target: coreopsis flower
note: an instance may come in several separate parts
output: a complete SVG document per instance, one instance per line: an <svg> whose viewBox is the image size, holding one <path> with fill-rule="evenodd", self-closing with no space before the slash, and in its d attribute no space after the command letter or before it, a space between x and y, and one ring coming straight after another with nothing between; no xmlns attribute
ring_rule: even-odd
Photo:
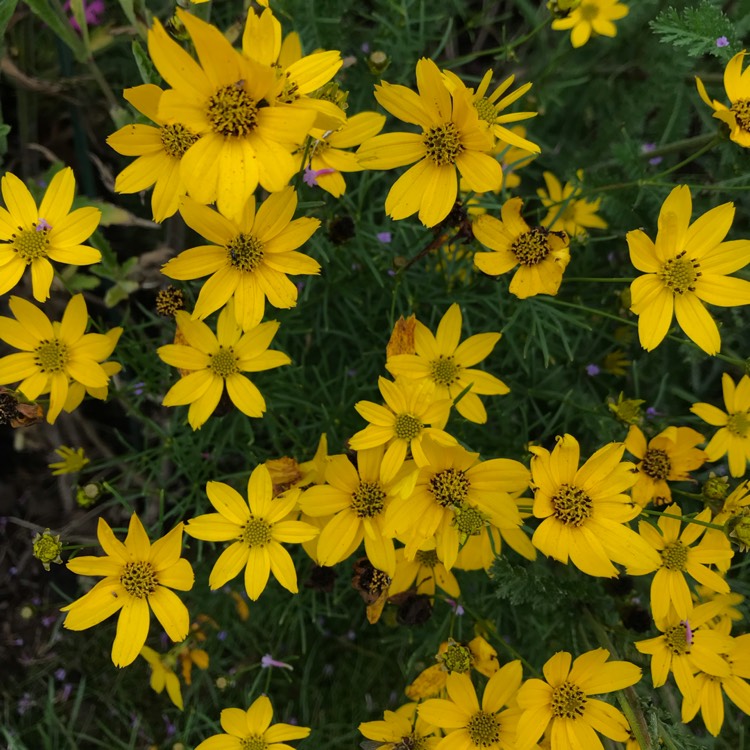
<svg viewBox="0 0 750 750"><path fill-rule="evenodd" d="M551 27L554 30L571 30L571 43L574 48L578 48L586 44L593 34L611 37L616 36L617 29L613 21L619 20L629 14L629 7L616 0L581 0L580 4L573 8L566 17L553 19Z"/></svg>
<svg viewBox="0 0 750 750"><path fill-rule="evenodd" d="M32 540L32 553L35 558L39 560L46 571L49 571L51 563L60 564L63 562L60 554L63 548L63 544L60 540L60 534L53 535L48 527L42 532L38 532Z"/></svg>
<svg viewBox="0 0 750 750"><path fill-rule="evenodd" d="M689 186L681 185L672 190L662 206L659 216L657 237L655 243L640 229L628 232L626 236L633 266L646 273L631 284L631 311L638 315L638 328L641 345L649 352L657 347L666 335L675 313L679 325L688 337L709 355L717 354L721 344L718 328L703 303L726 307L750 304L750 281L728 276L750 262L750 240L722 241L731 227L735 211L733 203L726 203L710 210L691 224L692 204Z"/></svg>
<svg viewBox="0 0 750 750"><path fill-rule="evenodd" d="M318 529L304 522L286 519L296 506L299 491L295 490L273 499L273 485L267 468L262 463L253 470L247 485L247 501L229 485L215 481L207 482L206 489L208 499L217 512L190 519L185 529L189 536L206 541L232 541L215 563L209 578L209 587L215 591L244 570L245 589L251 600L257 600L264 590L271 573L282 586L293 594L298 592L296 571L291 557L281 543L297 543L308 540L317 535Z"/></svg>
<svg viewBox="0 0 750 750"><path fill-rule="evenodd" d="M225 389L234 405L247 416L258 418L263 416L266 409L265 400L255 385L241 373L264 371L291 363L288 355L268 348L279 327L276 321L262 323L243 333L235 321L235 314L230 303L219 315L216 334L203 322L191 319L190 315L183 311L176 312L176 323L187 344L168 344L157 349L158 356L166 363L188 372L169 389L162 402L166 406L189 405L188 420L194 430L200 429L216 408Z"/></svg>
<svg viewBox="0 0 750 750"><path fill-rule="evenodd" d="M644 507L652 500L658 505L671 503L671 491L666 481L684 481L690 479L689 472L698 469L707 459L706 453L695 446L705 441L704 436L689 427L668 427L647 443L644 434L637 425L631 425L625 441L626 450L639 460L636 466L638 478L631 490L631 496L638 505Z"/></svg>
<svg viewBox="0 0 750 750"><path fill-rule="evenodd" d="M102 211L93 207L84 207L71 211L75 189L75 181L72 170L68 167L56 173L50 182L38 207L26 185L14 174L7 172L0 182L5 208L0 207L0 295L5 294L18 284L27 268L30 268L33 296L39 303L47 300L55 271L50 261L77 266L98 263L101 259L100 250L81 244L89 238L99 224Z"/></svg>
<svg viewBox="0 0 750 750"><path fill-rule="evenodd" d="M437 553L434 542L424 544L414 555L413 559L407 559L403 549L396 550L395 570L389 590L390 597L411 589L417 594L424 594L433 598L437 587L450 597L455 598L460 597L460 588L458 582L452 572L446 568Z"/></svg>
<svg viewBox="0 0 750 750"><path fill-rule="evenodd" d="M50 393L46 420L53 424L67 403L71 387L77 384L83 389L104 389L105 395L109 379L104 360L112 353L123 328L114 328L107 334L84 333L88 322L88 314L83 295L78 293L69 300L60 322L50 321L45 314L30 302L15 296L10 298L9 304L15 319L0 316L0 339L22 351L0 358L0 385L21 381L17 388L27 399L34 400L43 394Z"/></svg>
<svg viewBox="0 0 750 750"><path fill-rule="evenodd" d="M150 686L158 695L166 689L167 694L172 702L178 709L183 710L184 708L179 679L174 671L175 665L175 657L171 654L161 654L147 646L142 646L140 654L149 665L151 669Z"/></svg>
<svg viewBox="0 0 750 750"><path fill-rule="evenodd" d="M430 383L434 388L435 398L453 400L461 394L461 398L455 402L456 408L461 415L470 421L481 424L487 421L486 411L478 395L503 395L509 392L508 386L496 377L473 367L487 357L501 337L501 333L483 333L474 335L459 344L462 324L462 313L458 304L453 303L440 321L435 336L422 322L416 321L414 334L415 338L415 354L396 354L388 358L385 368L396 378L401 377ZM435 426L442 428L444 424L435 423Z"/></svg>
<svg viewBox="0 0 750 750"><path fill-rule="evenodd" d="M532 542L541 552L564 563L571 562L588 575L614 577L618 573L611 561L633 565L647 561L657 567L661 560L651 546L624 524L640 514L640 509L624 492L636 482L633 464L621 461L624 451L624 444L610 443L599 449L579 468L579 444L573 436L567 434L559 438L552 452L537 446L529 448L533 454L531 461L532 486L536 488L533 511L535 517L544 519L535 531Z"/></svg>
<svg viewBox="0 0 750 750"><path fill-rule="evenodd" d="M119 193L137 193L154 187L151 202L153 218L155 222L162 222L178 210L180 198L187 193L187 187L180 173L181 158L201 137L180 122L171 122L159 116L159 104L164 91L154 84L145 84L123 90L123 97L140 112L158 126L134 123L121 128L107 138L108 145L122 155L138 157L116 176L115 191Z"/></svg>
<svg viewBox="0 0 750 750"><path fill-rule="evenodd" d="M729 549L699 544L693 546L707 530L701 523L710 522L712 515L710 508L706 508L694 517L698 523L688 523L681 532L682 509L678 504L673 504L664 509L658 521L658 529L646 521L639 522L639 534L660 556L656 565L645 560L629 564L627 570L630 575L644 575L655 572L651 585L651 607L654 618L657 622L666 618L672 606L680 618L687 619L693 607L691 594L684 573L689 574L693 579L719 593L729 593L729 586L719 574L706 566L731 559L733 552Z"/></svg>
<svg viewBox="0 0 750 750"><path fill-rule="evenodd" d="M383 82L376 87L375 97L384 108L401 120L419 126L422 133L390 133L376 136L364 142L357 151L361 164L368 169L389 169L416 163L399 178L390 189L385 204L386 213L394 219L404 219L418 212L419 219L426 227L434 226L447 217L454 205L458 192L458 172L472 190L479 193L498 189L502 181L502 167L490 154L494 144L486 123L481 120L465 89L461 88L450 93L436 64L431 60L422 57L415 66L419 95L404 86Z"/></svg>
<svg viewBox="0 0 750 750"><path fill-rule="evenodd" d="M600 648L582 654L571 663L572 657L569 652L559 651L544 664L543 671L545 680L535 679L526 680L518 692L517 701L523 712L518 722L515 750L530 750L543 734L551 721L551 750L567 750L571 747L592 748L602 747L596 731L618 742L626 742L630 725L620 711L604 701L589 697L623 689L637 683L641 677L641 668L625 661L607 661L610 651Z"/></svg>
<svg viewBox="0 0 750 750"><path fill-rule="evenodd" d="M516 730L520 713L515 704L515 698L522 681L522 668L520 660L514 660L501 667L488 681L484 689L481 707L469 675L453 673L447 676L446 685L448 699L428 699L418 707L419 716L434 725L443 729L446 735L438 746L441 750L472 750L477 747L486 750L514 750Z"/></svg>
<svg viewBox="0 0 750 750"><path fill-rule="evenodd" d="M432 726L417 714L417 703L410 703L400 707L395 711L385 711L383 720L360 723L358 728L361 734L368 739L378 743L378 750L401 750L405 748L411 748L421 750L435 750L440 741L440 737L435 736L436 728Z"/></svg>
<svg viewBox="0 0 750 750"><path fill-rule="evenodd" d="M585 236L588 228L606 229L608 225L596 212L600 209L601 198L590 201L581 197L583 191L581 185L583 178L583 170L576 172L577 182L568 182L563 186L555 175L549 171L543 173L546 189L541 188L537 189L537 193L541 200L543 206L549 210L546 216L540 224L551 231L564 230L570 237Z"/></svg>
<svg viewBox="0 0 750 750"><path fill-rule="evenodd" d="M298 288L286 275L319 274L320 266L316 260L295 251L311 237L320 225L320 220L307 217L292 220L297 204L297 195L293 188L288 187L270 196L256 211L255 198L251 196L244 206L241 216L234 220L187 197L180 202L180 213L187 224L210 243L184 251L163 266L162 273L172 279L187 280L210 276L201 289L191 317L203 319L226 304L230 299L234 300L234 314L238 325L247 330L259 324L263 318L266 300L275 307L284 309L296 306Z"/></svg>
<svg viewBox="0 0 750 750"><path fill-rule="evenodd" d="M289 104L270 106L269 101L274 99L277 77L274 68L259 63L236 51L217 28L178 8L177 17L189 33L200 63L171 39L157 19L148 34L148 49L154 65L171 88L162 93L157 114L162 121L179 123L200 138L183 153L180 162L180 176L192 198L202 204L216 203L218 208L226 217L239 218L247 202L259 184L270 192L283 190L297 169L291 150L304 140L315 119L315 113Z"/></svg>
<svg viewBox="0 0 750 750"><path fill-rule="evenodd" d="M83 448L74 449L66 446L61 446L54 451L58 456L62 460L48 464L49 469L53 469L52 474L57 475L72 474L78 472L91 461L86 457Z"/></svg>
<svg viewBox="0 0 750 750"><path fill-rule="evenodd" d="M325 484L315 485L304 492L300 500L300 508L304 514L314 517L331 517L325 525L317 541L316 557L319 565L330 567L347 558L364 542L366 554L373 566L391 577L395 571L396 559L392 535L387 534L384 527L385 512L392 501L409 486L414 470L408 466L400 467L392 476L386 475L385 448L380 445L369 449L357 449L357 461L356 468L346 455L331 457L325 471Z"/></svg>
<svg viewBox="0 0 750 750"><path fill-rule="evenodd" d="M193 587L194 577L189 561L181 557L183 524L179 523L175 528L163 537L151 544L144 528L137 516L132 514L124 543L119 541L103 518L99 518L97 532L99 542L105 552L106 556L79 556L67 562L67 567L76 574L86 576L105 576L86 595L60 609L67 614L63 627L72 630L85 630L119 612L117 630L111 654L115 666L124 667L133 662L144 645L148 634L151 609L171 640L181 642L188 634L190 623L188 610L172 589L187 591Z"/></svg>
<svg viewBox="0 0 750 750"><path fill-rule="evenodd" d="M724 633L730 633L734 623L744 619L743 611L738 607L745 601L745 596L736 592L718 593L705 586L696 586L693 595L694 603L698 606L704 603L711 603L716 607L710 619L706 620L706 626Z"/></svg>
<svg viewBox="0 0 750 750"><path fill-rule="evenodd" d="M660 687L666 683L670 672L674 675L676 684L683 696L695 697L697 691L693 674L700 670L716 676L729 676L730 669L721 655L729 650L732 640L729 636L707 626L707 622L717 614L720 607L710 602L691 609L688 618L682 618L672 608L665 619L656 622L656 626L662 635L633 643L639 652L651 656L651 671L653 686Z"/></svg>
<svg viewBox="0 0 750 750"><path fill-rule="evenodd" d="M744 375L736 385L729 374L722 373L722 389L726 412L710 404L701 402L692 405L690 410L708 424L719 427L705 449L709 461L716 461L726 455L728 456L729 470L732 477L741 477L745 474L750 456L750 376Z"/></svg>
<svg viewBox="0 0 750 750"><path fill-rule="evenodd" d="M540 294L557 295L564 271L570 260L569 239L565 232L551 232L544 227L530 227L521 216L523 201L519 198L511 198L502 205L501 214L502 221L488 214L477 217L472 224L472 230L476 239L494 252L477 252L474 256L474 263L482 272L495 276L506 273L519 266L510 284L509 291L521 299Z"/></svg>
<svg viewBox="0 0 750 750"><path fill-rule="evenodd" d="M238 708L223 709L220 716L221 726L225 733L212 736L198 745L195 750L214 750L227 749L238 750L245 748L252 750L289 750L291 746L284 744L290 740L302 739L310 735L310 728L283 723L272 724L273 712L270 700L265 696L259 696L246 711Z"/></svg>
<svg viewBox="0 0 750 750"><path fill-rule="evenodd" d="M355 404L355 409L370 424L350 438L350 447L356 451L383 445L387 447L383 462L383 480L388 481L394 477L403 464L409 450L418 466L426 465L428 461L423 445L426 437L442 445L452 445L456 443L455 439L441 428L432 425L445 424L451 401L435 398L432 388L426 383L415 383L401 378L393 382L379 376L378 387L387 405L383 406L369 401L360 401Z"/></svg>
<svg viewBox="0 0 750 750"><path fill-rule="evenodd" d="M724 86L727 97L730 101L729 107L715 99L710 99L702 80L696 76L696 83L699 95L704 102L714 110L713 117L723 122L728 126L730 131L729 135L730 139L739 145L746 148L750 147L750 108L748 104L750 97L750 77L742 71L744 58L747 53L743 50L733 56L727 64L724 74Z"/></svg>

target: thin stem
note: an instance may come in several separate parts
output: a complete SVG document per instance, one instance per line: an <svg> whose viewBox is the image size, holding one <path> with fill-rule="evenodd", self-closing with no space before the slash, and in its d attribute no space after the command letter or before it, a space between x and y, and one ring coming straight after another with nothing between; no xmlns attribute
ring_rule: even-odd
<svg viewBox="0 0 750 750"><path fill-rule="evenodd" d="M678 519L686 523L690 523L721 531L724 531L724 525L719 525L699 520L689 516L666 513L658 511L643 509L641 513L648 516L674 518Z"/></svg>
<svg viewBox="0 0 750 750"><path fill-rule="evenodd" d="M600 282L607 283L619 283L628 284L634 282L636 277L630 278L609 278L587 277L565 277L565 281L570 282L587 282L596 283Z"/></svg>

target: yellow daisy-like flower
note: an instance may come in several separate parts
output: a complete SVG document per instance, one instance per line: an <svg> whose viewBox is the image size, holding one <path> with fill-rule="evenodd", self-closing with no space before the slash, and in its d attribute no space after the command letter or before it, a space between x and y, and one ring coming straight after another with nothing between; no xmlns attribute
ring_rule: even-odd
<svg viewBox="0 0 750 750"><path fill-rule="evenodd" d="M747 53L743 50L732 57L725 68L724 77L724 85L727 96L730 101L730 108L717 100L710 99L703 83L700 78L696 77L696 84L701 99L714 110L713 117L725 123L730 129L729 138L739 145L746 148L750 148L750 72L742 70L744 58Z"/></svg>
<svg viewBox="0 0 750 750"><path fill-rule="evenodd" d="M158 694L162 693L166 687L167 694L174 705L182 711L184 707L179 679L174 671L175 663L175 657L170 654L162 655L147 646L143 646L140 653L149 665L151 669L150 687Z"/></svg>
<svg viewBox="0 0 750 750"><path fill-rule="evenodd" d="M467 390L455 404L459 413L470 421L481 424L487 421L486 411L478 395L505 395L510 389L501 380L483 371L470 368L487 358L501 337L501 333L484 333L471 336L459 345L462 323L462 315L459 304L453 303L440 321L435 336L422 322L416 321L415 332L415 354L400 354L389 357L385 368L394 376L429 382L435 387L435 398L452 400ZM442 428L444 424L435 423L435 426Z"/></svg>
<svg viewBox="0 0 750 750"><path fill-rule="evenodd" d="M607 661L610 654L606 649L599 648L582 654L573 661L570 653L562 651L557 653L544 664L543 671L545 680L529 679L521 687L518 693L518 704L523 711L519 720L515 750L530 750L543 734L551 721L550 742L551 750L567 750L573 746L592 750L603 748L596 731L618 742L625 742L628 738L629 725L623 714L608 703L590 696L621 690L638 682L641 677L641 668L624 661Z"/></svg>
<svg viewBox="0 0 750 750"><path fill-rule="evenodd" d="M170 122L158 116L159 104L164 91L152 83L138 86L124 90L123 95L128 102L159 127L136 123L124 126L107 138L108 145L122 155L137 157L135 161L118 174L115 183L115 190L120 193L137 193L154 186L151 202L154 221L162 222L177 211L180 198L188 191L180 173L180 162L187 150L201 137L179 122Z"/></svg>
<svg viewBox="0 0 750 750"><path fill-rule="evenodd" d="M48 299L54 271L50 261L79 266L97 263L102 259L99 250L80 244L89 238L99 224L102 211L93 207L84 207L71 211L75 189L75 180L71 168L65 168L53 176L39 207L24 183L12 173L6 173L0 182L5 208L0 207L0 295L7 293L19 282L27 268L30 267L33 295L40 303Z"/></svg>
<svg viewBox="0 0 750 750"><path fill-rule="evenodd" d="M434 736L437 730L417 714L417 703L411 703L400 707L395 711L385 711L383 720L379 721L361 722L358 728L361 734L368 739L378 743L378 750L403 750L407 748L415 750L435 750L440 741L439 737Z"/></svg>
<svg viewBox="0 0 750 750"><path fill-rule="evenodd" d="M74 573L85 576L105 576L87 594L60 610L67 613L64 628L77 631L84 630L119 612L116 635L112 649L112 659L115 666L125 667L135 660L145 643L149 631L151 609L170 638L179 643L188 635L190 623L188 609L171 589L187 591L193 587L194 577L189 561L181 557L183 523L179 524L165 536L151 544L144 528L137 516L132 514L125 542L119 542L104 519L99 518L97 532L99 543L106 553L104 557L80 556L68 561L67 566Z"/></svg>
<svg viewBox="0 0 750 750"><path fill-rule="evenodd" d="M302 739L310 735L310 728L283 723L272 724L273 712L270 700L265 696L259 696L246 711L238 708L223 709L220 716L221 726L225 733L212 736L198 745L195 750L291 750L290 746L284 743L290 740Z"/></svg>
<svg viewBox="0 0 750 750"><path fill-rule="evenodd" d="M376 136L362 144L357 153L361 163L366 169L389 169L416 163L397 180L390 190L385 203L386 213L394 219L404 219L418 212L419 219L425 226L434 226L447 217L455 202L458 192L458 171L470 189L480 193L498 189L502 182L502 167L490 154L494 144L486 123L482 121L464 88L450 92L436 64L429 59L421 58L416 67L418 94L403 86L383 82L376 88L375 97L384 108L401 120L419 126L422 134L392 133Z"/></svg>
<svg viewBox="0 0 750 750"><path fill-rule="evenodd" d="M632 499L643 508L652 500L658 505L671 503L671 491L666 481L684 481L690 479L689 472L699 468L707 459L706 452L695 447L698 443L704 442L705 437L693 429L685 427L668 427L647 443L644 434L637 425L631 425L625 441L626 450L640 460L636 466L638 478L631 491Z"/></svg>
<svg viewBox="0 0 750 750"><path fill-rule="evenodd" d="M629 12L629 7L616 0L581 0L580 4L576 7L564 18L553 19L551 27L554 30L571 30L571 43L574 48L578 48L586 44L593 34L611 37L616 36L617 30L614 21L624 18Z"/></svg>
<svg viewBox="0 0 750 750"><path fill-rule="evenodd" d="M390 596L412 589L418 594L423 594L433 598L437 587L446 593L449 597L456 598L460 596L460 587L454 575L450 572L439 558L434 543L426 543L415 554L413 559L407 559L403 549L396 550L396 566L389 590Z"/></svg>
<svg viewBox="0 0 750 750"><path fill-rule="evenodd" d="M709 424L720 428L711 439L705 449L709 461L716 461L727 454L730 473L733 477L741 477L745 474L750 456L750 377L744 374L737 385L727 373L722 373L722 389L726 412L710 404L701 402L692 405L690 411Z"/></svg>
<svg viewBox="0 0 750 750"><path fill-rule="evenodd" d="M350 447L358 451L383 445L387 447L383 462L382 476L384 481L392 480L403 464L409 450L417 465L424 466L429 462L423 447L423 441L427 437L442 445L452 445L456 443L455 439L441 428L431 425L445 424L450 406L449 400L436 400L432 389L428 383L417 383L402 378L392 382L380 376L377 384L386 404L382 406L369 401L361 401L354 405L359 414L371 424L350 438Z"/></svg>
<svg viewBox="0 0 750 750"><path fill-rule="evenodd" d="M53 469L52 475L61 475L77 473L91 461L85 454L83 448L74 449L63 445L53 451L63 460L48 464L49 469Z"/></svg>
<svg viewBox="0 0 750 750"><path fill-rule="evenodd" d="M449 699L428 699L418 707L419 716L445 731L446 735L438 745L439 750L470 750L474 748L485 750L515 750L516 744L515 737L520 711L516 708L502 708L515 704L515 698L522 681L522 667L519 659L503 665L488 681L483 692L481 707L471 680L467 674L453 673L447 676L446 687Z"/></svg>
<svg viewBox="0 0 750 750"><path fill-rule="evenodd" d="M502 205L501 212L502 221L485 213L472 222L472 229L476 239L494 252L476 252L473 263L483 272L495 276L503 274L520 265L510 283L509 292L522 299L539 294L557 295L564 271L570 260L568 235L563 232L551 232L544 227L530 227L521 216L523 201L519 198L511 198Z"/></svg>
<svg viewBox="0 0 750 750"><path fill-rule="evenodd" d="M576 183L567 182L564 187L552 172L543 172L546 189L541 188L537 189L537 193L541 199L542 205L548 209L547 215L540 223L550 231L563 230L571 237L586 235L589 228L606 229L608 224L596 214L600 207L601 199L590 201L580 197L582 193L581 183L583 179L583 170L578 170Z"/></svg>
<svg viewBox="0 0 750 750"><path fill-rule="evenodd" d="M726 203L708 211L691 224L692 204L690 189L684 185L673 189L663 204L659 215L657 236L655 243L640 229L628 232L626 236L633 266L646 273L631 284L631 311L638 315L638 328L641 345L649 351L657 347L666 335L675 313L678 323L688 337L709 355L718 353L721 343L719 330L702 302L724 307L750 304L750 281L726 276L750 263L750 240L723 241L732 224L735 211L733 203Z"/></svg>
<svg viewBox="0 0 750 750"><path fill-rule="evenodd" d="M534 454L531 461L532 485L536 487L533 511L535 517L544 519L534 533L532 543L543 553L567 564L569 560L582 571L593 576L617 576L617 571L612 562L635 565L647 560L657 568L661 559L650 546L625 524L640 513L640 509L624 492L636 482L633 464L621 461L624 450L624 444L610 443L599 449L579 468L579 444L573 436L566 434L557 443L552 452L533 445L530 450Z"/></svg>
<svg viewBox="0 0 750 750"><path fill-rule="evenodd" d="M646 521L639 522L639 534L659 555L659 562L655 565L643 562L628 565L627 572L631 575L645 575L656 571L651 583L651 607L654 619L658 622L668 617L671 606L680 618L687 619L693 607L691 593L685 578L686 573L703 585L719 593L729 593L728 583L717 573L706 566L731 559L733 552L725 547L718 549L708 545L691 546L702 536L706 529L700 522L710 522L712 515L710 508L706 508L695 517L696 523L688 523L681 533L681 523L682 509L675 503L667 507L659 518L658 529Z"/></svg>
<svg viewBox="0 0 750 750"><path fill-rule="evenodd" d="M187 535L206 541L232 541L216 561L209 578L209 586L213 591L237 576L244 567L244 587L251 600L257 600L265 588L271 572L285 589L294 594L298 592L296 571L291 557L281 543L299 543L314 538L319 529L303 522L286 519L296 506L299 492L295 490L273 499L273 485L267 468L262 464L254 469L248 481L246 501L234 488L221 482L212 481L207 483L206 492L212 505L218 512L199 516L190 520L185 529Z"/></svg>
<svg viewBox="0 0 750 750"><path fill-rule="evenodd" d="M189 372L170 388L162 402L166 406L190 405L187 419L194 430L199 429L212 414L220 400L225 388L232 402L241 411L249 417L262 417L266 408L265 400L255 385L241 373L263 371L290 364L291 360L286 354L268 348L280 325L274 321L263 323L244 333L235 322L231 303L219 314L216 336L204 322L191 319L189 314L183 311L176 312L177 327L187 344L168 344L157 349L158 356L166 363Z"/></svg>
<svg viewBox="0 0 750 750"><path fill-rule="evenodd" d="M520 525L511 527L504 525L499 527L490 515L481 527L476 531L477 522L474 526L474 532L465 537L463 529L459 529L459 543L464 540L456 558L455 567L461 570L484 570L489 573L491 567L497 557L503 554L503 544L505 543L518 554L532 561L536 559L537 552L526 532ZM457 524L464 528L471 528L471 515L459 514ZM528 502L528 498L520 498L515 500L517 505ZM521 518L529 517L528 513L521 513ZM480 518L484 514L479 510Z"/></svg>
<svg viewBox="0 0 750 750"><path fill-rule="evenodd" d="M275 70L237 52L217 28L178 8L177 16L189 33L200 63L196 62L181 46L171 39L157 19L148 34L148 51L157 70L172 88L162 93L157 116L163 121L179 123L200 137L181 157L180 174L191 197L201 204L215 203L224 216L238 218L258 184L270 192L282 190L295 173L296 165L291 153L295 145L302 142L313 124L316 113L290 105L268 105L274 96L277 79Z"/></svg>
<svg viewBox="0 0 750 750"><path fill-rule="evenodd" d="M15 319L0 316L0 339L22 351L0 358L0 385L21 381L17 388L28 400L34 400L43 394L50 392L50 403L46 418L50 424L54 423L67 401L72 381L86 388L106 389L109 377L102 363L112 353L122 328L111 329L110 335L85 333L88 320L87 308L82 294L77 294L69 300L60 322L51 322L42 311L29 302L19 297L11 297L9 303Z"/></svg>
<svg viewBox="0 0 750 750"><path fill-rule="evenodd" d="M297 204L297 195L293 188L289 187L271 195L257 210L254 196L248 200L240 217L235 221L189 198L182 198L179 211L187 224L211 243L186 250L165 264L161 271L169 278L187 280L210 276L201 289L193 313L193 318L203 319L233 299L235 319L244 331L259 324L264 315L266 298L273 307L286 309L296 306L298 288L286 275L319 274L320 266L316 260L295 251L311 237L320 225L320 220L307 217L292 220Z"/></svg>

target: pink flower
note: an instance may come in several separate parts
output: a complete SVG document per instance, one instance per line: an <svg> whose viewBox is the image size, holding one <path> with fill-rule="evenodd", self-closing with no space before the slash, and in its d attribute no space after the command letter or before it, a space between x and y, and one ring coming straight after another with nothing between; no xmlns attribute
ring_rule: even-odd
<svg viewBox="0 0 750 750"><path fill-rule="evenodd" d="M99 25L102 21L102 17L106 9L104 0L82 0L85 17L86 22L88 26L94 26ZM69 20L71 26L76 30L80 32L80 26L71 13ZM64 6L65 11L71 11L71 0L67 0Z"/></svg>

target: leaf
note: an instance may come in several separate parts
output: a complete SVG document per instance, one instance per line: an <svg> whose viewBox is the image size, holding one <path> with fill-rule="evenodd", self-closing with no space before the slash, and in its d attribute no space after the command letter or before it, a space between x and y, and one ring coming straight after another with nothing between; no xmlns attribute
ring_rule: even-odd
<svg viewBox="0 0 750 750"><path fill-rule="evenodd" d="M727 60L732 49L737 45L734 25L720 9L707 0L703 0L697 6L679 11L670 7L660 13L650 24L651 29L660 37L662 41L680 49L690 56L697 57L710 54ZM717 40L724 36L728 42L726 46L718 47Z"/></svg>
<svg viewBox="0 0 750 750"><path fill-rule="evenodd" d="M67 18L58 14L49 4L46 0L26 0L26 4L54 33L64 44L70 48L76 58L80 62L85 62L87 59L86 49L82 41L70 24Z"/></svg>
<svg viewBox="0 0 750 750"><path fill-rule="evenodd" d="M155 68L149 56L140 41L134 40L132 43L132 53L143 83L148 83L157 85L161 85L162 80Z"/></svg>
<svg viewBox="0 0 750 750"><path fill-rule="evenodd" d="M4 37L8 24L14 13L18 0L6 0L2 3L0 3L0 41Z"/></svg>

